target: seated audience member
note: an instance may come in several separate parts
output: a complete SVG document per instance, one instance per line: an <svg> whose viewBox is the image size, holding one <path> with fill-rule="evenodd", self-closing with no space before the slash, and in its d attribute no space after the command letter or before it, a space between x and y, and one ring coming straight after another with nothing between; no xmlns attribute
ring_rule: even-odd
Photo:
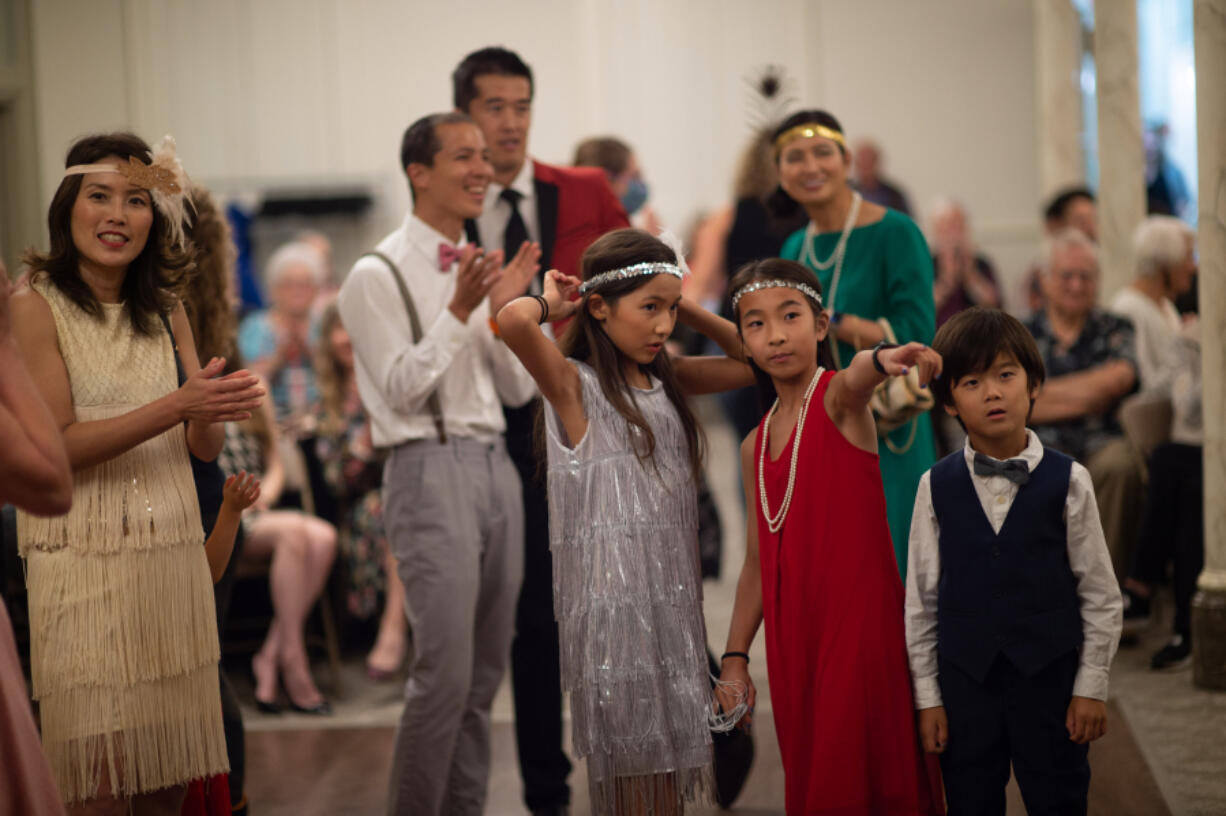
<svg viewBox="0 0 1226 816"><path fill-rule="evenodd" d="M225 425L225 443L218 461L227 477L243 471L258 476L263 483L260 497L243 518L244 550L240 557L243 562L270 563L268 578L274 616L262 647L252 658L256 706L262 711L275 714L282 709L276 698L283 684L291 709L300 713L326 715L331 713L330 705L312 679L304 637L305 620L325 587L336 554L337 534L333 525L295 509L275 509L285 485L285 469L278 452L276 420L267 400L260 411L254 412L249 420Z"/></svg>
<svg viewBox="0 0 1226 816"><path fill-rule="evenodd" d="M1043 233L1048 238L1069 227L1076 228L1097 244L1097 214L1094 194L1088 188L1077 186L1064 189L1056 193L1043 210ZM1042 308L1043 298L1040 281L1040 263L1034 263L1028 270L1024 279L1023 292L1028 314L1034 314Z"/></svg>
<svg viewBox="0 0 1226 816"><path fill-rule="evenodd" d="M1185 223L1171 216L1150 216L1138 226L1133 239L1136 277L1131 284L1119 291L1111 304L1111 311L1128 318L1134 325L1141 390L1146 391L1161 389L1168 384L1173 345L1181 326L1181 319L1173 301L1177 297L1189 291L1197 268L1194 231Z"/></svg>
<svg viewBox="0 0 1226 816"><path fill-rule="evenodd" d="M1136 558L1125 585L1125 624L1133 627L1148 620L1150 600L1156 587L1166 580L1167 566L1171 563L1175 604L1172 639L1150 658L1154 670L1184 666L1191 654L1190 604L1204 560L1203 513L1203 440L1200 326L1192 319L1180 330L1172 344L1169 384L1173 410L1170 442L1155 449L1150 458L1145 507L1142 517Z"/></svg>
<svg viewBox="0 0 1226 816"><path fill-rule="evenodd" d="M903 190L880 175L882 164L882 152L876 143L868 139L860 139L852 150L852 158L855 182L854 186L861 194L864 200L899 211L907 215L911 214L908 198Z"/></svg>
<svg viewBox="0 0 1226 816"><path fill-rule="evenodd" d="M608 177L611 188L634 225L657 235L662 227L656 214L648 203L650 193L637 158L630 145L612 136L588 138L576 147L573 165L577 167L597 167L603 169Z"/></svg>
<svg viewBox="0 0 1226 816"><path fill-rule="evenodd" d="M937 202L932 214L932 248L934 268L934 300L938 327L955 314L971 306L999 307L1002 303L992 263L975 245L971 238L967 214L961 204L950 199Z"/></svg>
<svg viewBox="0 0 1226 816"><path fill-rule="evenodd" d="M1131 562L1141 496L1141 477L1134 453L1123 436L1116 415L1120 401L1137 387L1137 368L1133 326L1124 318L1096 309L1099 274L1097 246L1077 229L1066 229L1048 240L1041 277L1045 306L1025 323L1039 346L1048 376L1032 410L1031 425L1045 445L1072 456L1089 470L1093 481L1105 534L1117 573L1122 574Z"/></svg>
<svg viewBox="0 0 1226 816"><path fill-rule="evenodd" d="M325 478L339 505L340 547L347 566L346 608L350 615L366 621L379 611L380 595L384 601L376 641L367 659L367 675L374 681L393 679L405 657L408 629L404 606L404 591L385 534L381 491L383 458L373 444L371 426L357 390L354 352L349 334L340 321L338 306L334 303L323 312L320 325L320 340L316 359L317 381L321 397L322 415L316 436L316 451L323 465Z"/></svg>
<svg viewBox="0 0 1226 816"><path fill-rule="evenodd" d="M317 337L317 327L312 318L312 309L327 272L318 247L301 241L281 246L267 261L265 277L268 289L270 308L249 314L240 324L238 338L238 349L251 368L269 383L278 422L292 428L306 416L317 399L312 350Z"/></svg>

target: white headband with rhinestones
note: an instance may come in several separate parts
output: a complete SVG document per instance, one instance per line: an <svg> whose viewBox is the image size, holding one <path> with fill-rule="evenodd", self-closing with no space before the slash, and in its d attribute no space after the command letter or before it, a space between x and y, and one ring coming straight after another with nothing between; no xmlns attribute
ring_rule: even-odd
<svg viewBox="0 0 1226 816"><path fill-rule="evenodd" d="M743 287L734 294L731 300L732 309L736 309L740 299L746 294L770 288L791 288L801 292L816 302L820 308L823 304L821 296L815 289L807 284L781 279L756 280Z"/></svg>
<svg viewBox="0 0 1226 816"><path fill-rule="evenodd" d="M684 274L680 268L675 264L663 262L645 262L635 264L596 275L582 283L579 289L580 295L585 295L594 289L607 283L646 275L669 274L683 280Z"/></svg>

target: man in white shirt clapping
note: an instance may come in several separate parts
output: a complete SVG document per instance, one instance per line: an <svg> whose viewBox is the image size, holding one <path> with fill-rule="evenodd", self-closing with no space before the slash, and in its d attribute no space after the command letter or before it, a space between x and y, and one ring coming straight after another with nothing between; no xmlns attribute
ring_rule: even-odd
<svg viewBox="0 0 1226 816"><path fill-rule="evenodd" d="M464 220L479 215L493 174L483 134L466 114L450 113L423 117L405 131L400 156L413 196L413 213L370 254L358 260L341 289L337 303L355 350L357 386L371 422L374 444L391 450L384 470L384 524L404 587L414 649L391 774L388 814L481 814L489 773L489 709L507 664L523 564L523 521L520 477L505 450L503 405L521 406L534 396L535 384L514 355L500 342L489 316L524 292L538 270L539 246L527 242L504 268L502 251L485 252L464 240Z"/></svg>

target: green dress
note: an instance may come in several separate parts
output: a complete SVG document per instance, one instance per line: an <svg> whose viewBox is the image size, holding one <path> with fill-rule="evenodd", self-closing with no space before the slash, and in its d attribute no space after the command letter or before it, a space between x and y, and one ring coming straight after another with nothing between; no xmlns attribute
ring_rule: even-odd
<svg viewBox="0 0 1226 816"><path fill-rule="evenodd" d="M888 208L879 222L854 228L848 240L835 304L828 299L834 268L816 272L827 308L866 319L888 319L900 343L915 341L931 343L935 330L935 312L933 296L933 268L928 246L920 230L908 216ZM883 439L879 449L889 525L900 572L905 577L911 519L918 482L936 459L931 423L921 416L915 424L915 442L902 454L892 452ZM814 235L813 255L824 260L832 254L839 238L839 231ZM784 259L799 260L806 230L802 229L789 236L780 253ZM900 450L905 447L913 428L910 422L887 435L891 443ZM857 349L839 341L838 356L841 365L847 365Z"/></svg>

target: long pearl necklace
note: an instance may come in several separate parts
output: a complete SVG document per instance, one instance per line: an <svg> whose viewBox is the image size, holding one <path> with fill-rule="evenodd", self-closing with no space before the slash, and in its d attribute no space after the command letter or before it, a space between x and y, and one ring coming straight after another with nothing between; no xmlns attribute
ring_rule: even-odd
<svg viewBox="0 0 1226 816"><path fill-rule="evenodd" d="M797 422L790 463L788 482L783 502L776 517L770 513L764 477L766 456L769 448L769 434L771 420L779 405L778 397L767 415L763 428L763 437L759 456L758 469L759 494L762 512L768 523L769 531L773 534L779 532L788 513L793 495L801 440L810 401L824 369L819 366L805 392Z"/></svg>
<svg viewBox="0 0 1226 816"><path fill-rule="evenodd" d="M811 220L806 228L800 259L801 264L810 263L815 270L825 271L837 263L843 257L850 234L856 221L862 200L862 196L858 191L854 191L852 201L839 239L832 253L826 261L819 261L813 248L813 239L817 233L816 224Z"/></svg>

